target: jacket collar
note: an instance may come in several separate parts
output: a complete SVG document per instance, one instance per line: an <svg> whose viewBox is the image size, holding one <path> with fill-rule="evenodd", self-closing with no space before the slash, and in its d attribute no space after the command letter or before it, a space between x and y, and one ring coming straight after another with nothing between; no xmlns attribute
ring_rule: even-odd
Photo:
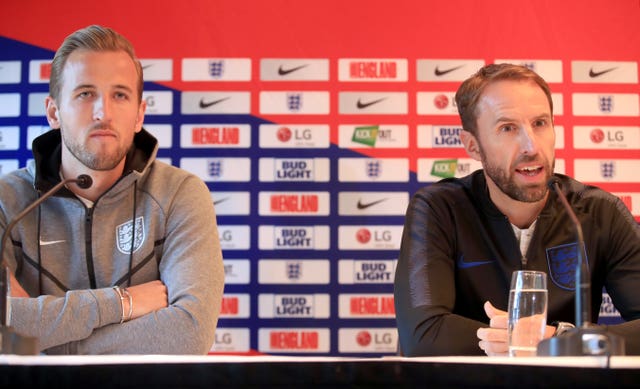
<svg viewBox="0 0 640 389"><path fill-rule="evenodd" d="M34 178L34 186L36 190L43 192L47 191L61 181L59 174L61 163L61 134L59 130L51 130L35 138L32 144L35 168ZM140 132L136 133L133 140L133 145L127 154L124 168L123 177L135 171L142 175L155 159L158 148L158 142L152 135L143 128ZM72 192L64 188L57 194L63 196L71 196Z"/></svg>

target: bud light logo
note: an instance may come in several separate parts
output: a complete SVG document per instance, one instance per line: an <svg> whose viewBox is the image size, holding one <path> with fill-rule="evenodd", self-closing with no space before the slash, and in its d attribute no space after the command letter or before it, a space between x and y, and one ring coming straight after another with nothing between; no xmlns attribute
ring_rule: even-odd
<svg viewBox="0 0 640 389"><path fill-rule="evenodd" d="M314 232L313 228L299 227L277 227L275 230L275 242L274 246L281 249L288 248L295 248L304 249L313 248L314 244L313 243Z"/></svg>
<svg viewBox="0 0 640 389"><path fill-rule="evenodd" d="M277 159L275 161L276 167L274 181L314 181L314 163L312 159L307 160L303 159L299 160L291 159Z"/></svg>
<svg viewBox="0 0 640 389"><path fill-rule="evenodd" d="M432 141L433 147L439 148L456 147L462 147L462 143L460 139L460 132L462 129L462 127L434 127L433 136Z"/></svg>
<svg viewBox="0 0 640 389"><path fill-rule="evenodd" d="M311 296L299 295L292 295L288 296L278 296L274 309L274 317L288 317L307 318L311 318L314 316L313 309L313 300Z"/></svg>
<svg viewBox="0 0 640 389"><path fill-rule="evenodd" d="M603 293L603 297L601 307L600 305L600 310L599 317L620 317L620 313L619 312L615 307L610 297L607 293Z"/></svg>
<svg viewBox="0 0 640 389"><path fill-rule="evenodd" d="M391 283L393 280L393 268L389 263L382 261L362 261L360 262L356 262L356 268L354 276L354 283Z"/></svg>

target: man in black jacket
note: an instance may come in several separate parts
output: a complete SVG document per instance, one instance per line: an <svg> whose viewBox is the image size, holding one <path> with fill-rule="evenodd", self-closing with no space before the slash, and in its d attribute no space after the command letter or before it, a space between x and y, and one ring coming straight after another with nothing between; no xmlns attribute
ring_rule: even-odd
<svg viewBox="0 0 640 389"><path fill-rule="evenodd" d="M618 198L600 189L582 184L566 176L553 173L555 134L553 123L553 105L548 85L540 76L525 67L506 64L485 66L463 83L455 96L462 123L461 139L468 155L482 162L483 168L462 179L446 179L422 189L415 194L408 208L395 280L395 302L401 352L408 356L447 355L508 355L506 313L511 274L514 270L527 269L545 271L548 275L548 322L573 322L575 317L574 297L577 250L575 230L556 193L548 189L547 183L554 175L583 227L586 254L591 280L592 322L596 322L604 286L626 323L609 326L609 330L625 337L627 354L640 354L640 229L627 208ZM548 324L545 337L551 337L557 328Z"/></svg>

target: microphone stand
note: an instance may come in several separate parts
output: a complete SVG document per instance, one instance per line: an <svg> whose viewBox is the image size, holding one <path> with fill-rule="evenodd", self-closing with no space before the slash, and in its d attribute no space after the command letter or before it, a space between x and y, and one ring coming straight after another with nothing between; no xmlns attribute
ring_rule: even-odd
<svg viewBox="0 0 640 389"><path fill-rule="evenodd" d="M625 355L625 346L623 338L591 324L591 288L588 265L584 258L584 243L582 227L576 215L559 186L559 180L554 177L548 183L549 187L556 192L558 196L576 229L577 245L577 262L575 272L575 322L576 327L556 336L543 340L537 345L537 356L566 356Z"/></svg>
<svg viewBox="0 0 640 389"><path fill-rule="evenodd" d="M0 348L2 354L33 355L38 354L37 338L20 335L13 328L8 325L7 320L9 315L10 305L8 299L10 295L10 271L6 262L3 257L0 267ZM58 192L61 188L70 183L74 183L83 189L89 188L92 184L92 180L90 176L82 174L76 178L64 179L28 206L22 211L8 224L3 233L0 242L0 255L4 255L7 240L16 224L30 212L51 196Z"/></svg>

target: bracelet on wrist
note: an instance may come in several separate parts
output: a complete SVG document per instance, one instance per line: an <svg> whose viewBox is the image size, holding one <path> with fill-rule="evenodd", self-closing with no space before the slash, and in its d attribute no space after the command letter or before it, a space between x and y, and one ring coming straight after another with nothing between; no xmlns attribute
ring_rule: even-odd
<svg viewBox="0 0 640 389"><path fill-rule="evenodd" d="M125 288L121 288L117 286L112 287L120 299L121 309L121 318L120 325L127 321L131 320L133 312L133 300L131 295L129 291ZM129 302L128 313L125 306L125 305L125 299Z"/></svg>

